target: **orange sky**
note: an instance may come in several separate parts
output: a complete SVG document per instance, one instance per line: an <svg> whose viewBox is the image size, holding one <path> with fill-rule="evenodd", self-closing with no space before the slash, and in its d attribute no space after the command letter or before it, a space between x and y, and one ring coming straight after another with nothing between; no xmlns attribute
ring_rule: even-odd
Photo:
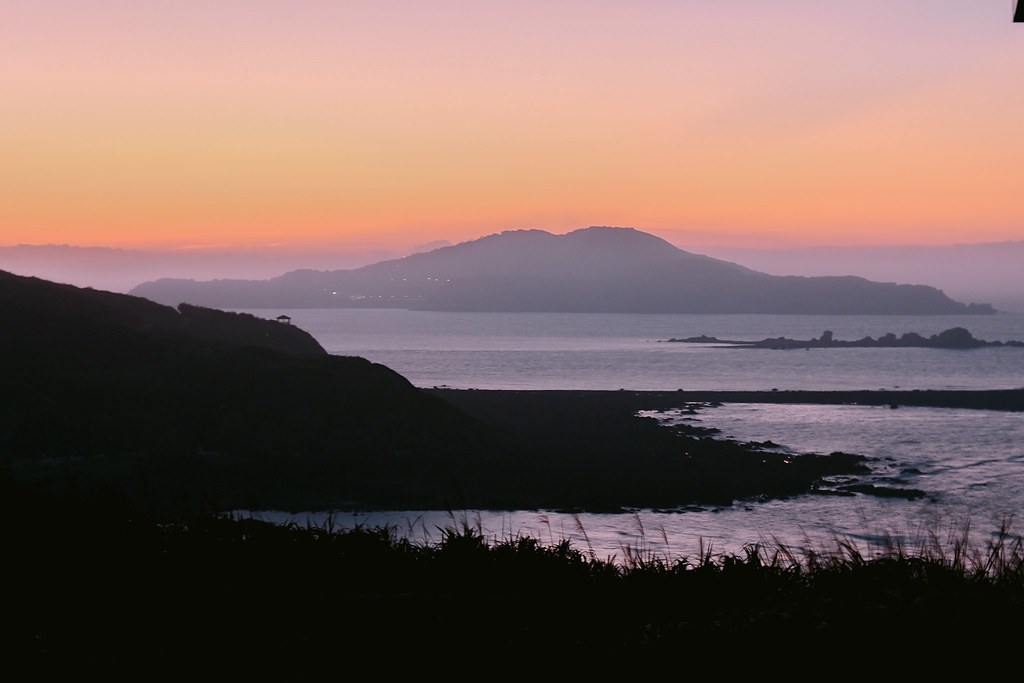
<svg viewBox="0 0 1024 683"><path fill-rule="evenodd" d="M1010 3L1003 0L876 0L837 3L803 0L751 3L710 0L436 0L421 2L222 0L217 3L40 0L5 9L0 35L0 245L60 243L136 247L325 247L397 249L434 240L460 241L507 229L538 228L558 233L593 225L633 226L687 247L953 243L1024 239L1024 25L1011 23Z"/></svg>

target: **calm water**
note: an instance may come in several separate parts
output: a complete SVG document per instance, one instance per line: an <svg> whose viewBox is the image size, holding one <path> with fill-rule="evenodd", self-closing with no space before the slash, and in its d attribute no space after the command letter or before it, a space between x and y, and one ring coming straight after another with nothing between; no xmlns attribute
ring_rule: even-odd
<svg viewBox="0 0 1024 683"><path fill-rule="evenodd" d="M286 312L296 325L311 333L331 354L361 356L395 369L417 386L492 389L607 389L662 390L794 389L961 388L1014 388L1024 386L1024 352L1019 348L992 348L963 351L932 349L823 349L781 351L758 349L728 349L661 341L704 334L721 338L758 340L769 337L816 338L826 329L842 340L915 332L927 336L960 325L986 341L1024 340L1024 313L987 316L884 316L676 315L490 313L448 313L374 309L370 310L277 309L248 311L267 319Z"/></svg>
<svg viewBox="0 0 1024 683"><path fill-rule="evenodd" d="M914 332L927 336L960 325L986 341L1024 340L1024 315L899 317L895 316L684 315L445 313L380 310L248 310L266 319L285 313L335 355L358 355L389 366L420 387L447 386L458 388L691 390L800 389L972 389L1024 387L1024 348L993 348L964 351L929 349L824 349L783 351L721 348L664 342L669 338L702 335L751 340L782 336L809 340L830 329L838 340ZM739 552L745 544L776 539L793 547L833 547L836 537L854 540L866 550L889 534L915 545L932 533L942 538L970 523L972 540L981 543L1024 506L1024 414L945 409L733 404L702 410L697 416L657 415L663 420L696 419L738 440L771 440L794 452L853 452L877 458L865 483L924 490L928 497L912 501L863 495L848 497L811 495L783 501L738 503L726 509L708 508L669 513L639 510L629 515L567 515L544 511L490 512L427 513L412 511L334 516L335 524L390 524L411 537L429 542L440 540L439 528L466 521L496 540L521 533L552 541L567 539L605 559L633 551L695 557L702 543L722 552ZM311 512L307 519L265 511L265 518L321 524L330 513Z"/></svg>

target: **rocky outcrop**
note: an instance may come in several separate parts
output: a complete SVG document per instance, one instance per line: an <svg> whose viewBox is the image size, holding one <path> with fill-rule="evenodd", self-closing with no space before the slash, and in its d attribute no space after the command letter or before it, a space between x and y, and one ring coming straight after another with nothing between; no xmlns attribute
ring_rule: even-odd
<svg viewBox="0 0 1024 683"><path fill-rule="evenodd" d="M700 344L711 344L728 347L775 349L844 348L905 348L909 347L955 349L971 349L985 347L1024 347L1024 342L1012 340L1008 341L987 341L976 339L966 328L954 327L926 338L917 333L909 332L898 337L891 332L878 338L866 337L857 340L847 341L835 339L832 331L826 331L817 339L804 340L790 339L782 337L764 339L756 341L720 339L706 335L684 338L670 338L668 342Z"/></svg>

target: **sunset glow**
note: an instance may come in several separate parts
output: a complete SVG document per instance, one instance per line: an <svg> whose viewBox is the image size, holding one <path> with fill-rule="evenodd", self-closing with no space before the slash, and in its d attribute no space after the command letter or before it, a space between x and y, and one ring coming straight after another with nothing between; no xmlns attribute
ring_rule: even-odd
<svg viewBox="0 0 1024 683"><path fill-rule="evenodd" d="M556 0L548 1L445 0L418 2L224 0L212 3L43 0L5 4L0 70L0 245L53 243L137 247L399 248L439 239L459 241L518 227L563 232L591 225L635 226L685 245L778 246L986 242L1024 239L1024 87L1024 29L1004 0L871 0L855 3L784 0L772 3Z"/></svg>

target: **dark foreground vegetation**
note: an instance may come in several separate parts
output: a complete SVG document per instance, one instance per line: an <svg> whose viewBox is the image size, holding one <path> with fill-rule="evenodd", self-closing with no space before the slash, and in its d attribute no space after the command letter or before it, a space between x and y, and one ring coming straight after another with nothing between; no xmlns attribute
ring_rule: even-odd
<svg viewBox="0 0 1024 683"><path fill-rule="evenodd" d="M919 672L953 657L996 671L1021 640L1024 597L1021 542L1008 531L974 547L966 533L912 549L895 541L877 553L841 540L825 551L754 545L736 557L697 547L689 557L661 558L631 547L619 558L602 558L564 542L548 545L529 537L490 539L454 518L436 545L419 545L385 528L332 529L279 526L226 516L231 509L525 509L616 510L790 496L811 492L829 475L865 473L870 461L854 454L791 456L681 428L670 431L636 411L686 408L691 401L756 400L757 395L703 395L684 392L464 392L416 389L397 373L363 359L330 356L301 330L269 320L182 305L175 310L145 300L0 274L0 525L3 635L0 654L6 670L33 679L66 672L152 678L172 671L191 677L261 675L281 666L290 680L307 667L321 675L392 674L399 669L428 678L530 677L612 670L648 674L658 662L677 672L749 675L864 659ZM973 406L1021 410L1018 392L906 393L898 402L966 400ZM869 393L862 397L827 395L818 399L897 402L895 395ZM762 400L812 400L785 392L769 392Z"/></svg>
<svg viewBox="0 0 1024 683"><path fill-rule="evenodd" d="M235 677L285 666L293 675L307 668L369 669L380 673L437 671L456 678L482 676L493 670L578 672L671 664L695 672L742 666L794 667L887 659L886 671L926 671L947 661L984 663L988 673L1012 666L1024 629L1024 568L1021 541L1007 529L975 546L968 532L935 536L919 547L905 547L896 537L880 548L863 548L840 538L831 550L751 544L739 555L719 555L710 548L693 548L691 556L661 557L634 546L620 556L602 558L567 541L546 544L533 537L488 538L453 514L439 541L428 545L397 536L394 529L282 526L222 515L200 515L162 523L133 514L114 499L29 500L7 480L3 501L4 582L5 586L3 660L8 667L30 666L37 677L67 667L77 672L228 671ZM17 515L27 503L34 512Z"/></svg>

